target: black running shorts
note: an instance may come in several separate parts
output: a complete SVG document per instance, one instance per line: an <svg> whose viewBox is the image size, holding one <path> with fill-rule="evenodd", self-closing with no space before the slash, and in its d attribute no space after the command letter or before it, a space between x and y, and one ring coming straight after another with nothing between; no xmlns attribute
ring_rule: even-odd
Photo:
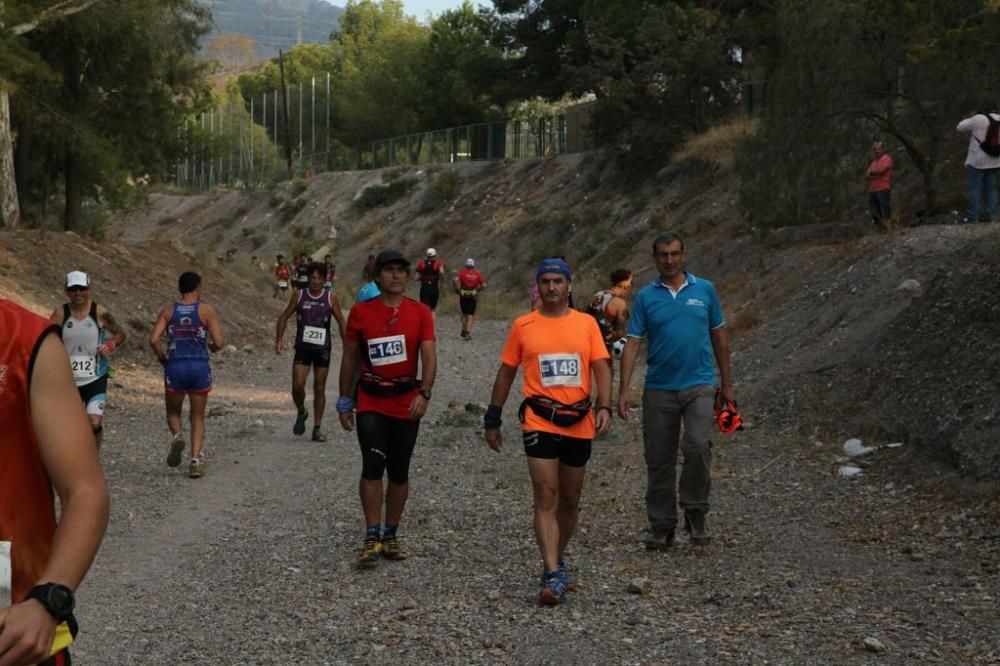
<svg viewBox="0 0 1000 666"><path fill-rule="evenodd" d="M317 349L304 349L296 348L293 364L312 366L316 368L329 368L331 355L329 350Z"/></svg>
<svg viewBox="0 0 1000 666"><path fill-rule="evenodd" d="M477 304L477 297L462 297L460 300L460 307L463 315L475 315Z"/></svg>
<svg viewBox="0 0 1000 666"><path fill-rule="evenodd" d="M530 457L546 459L558 459L561 463L571 467L582 467L586 465L591 455L592 444L591 440L576 438L540 431L522 431L525 453Z"/></svg>
<svg viewBox="0 0 1000 666"><path fill-rule="evenodd" d="M421 284L419 298L420 302L428 306L432 311L436 308L439 298L439 290L438 286L434 285Z"/></svg>

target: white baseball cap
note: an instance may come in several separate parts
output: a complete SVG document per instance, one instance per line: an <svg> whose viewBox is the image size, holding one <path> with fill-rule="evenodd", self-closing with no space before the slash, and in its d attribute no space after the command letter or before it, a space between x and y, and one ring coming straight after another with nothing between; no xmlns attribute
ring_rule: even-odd
<svg viewBox="0 0 1000 666"><path fill-rule="evenodd" d="M436 249L432 247L427 249L426 255L431 258L436 257L437 253Z"/></svg>
<svg viewBox="0 0 1000 666"><path fill-rule="evenodd" d="M475 260L472 258L467 258L464 264L468 267L474 267L475 265Z"/></svg>
<svg viewBox="0 0 1000 666"><path fill-rule="evenodd" d="M81 271L72 271L66 275L66 289L75 286L89 287L90 283L88 275Z"/></svg>

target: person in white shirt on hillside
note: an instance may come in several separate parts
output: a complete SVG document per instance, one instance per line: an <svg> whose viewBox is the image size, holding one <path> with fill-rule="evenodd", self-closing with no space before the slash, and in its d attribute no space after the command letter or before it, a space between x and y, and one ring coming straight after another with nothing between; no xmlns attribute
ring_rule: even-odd
<svg viewBox="0 0 1000 666"><path fill-rule="evenodd" d="M997 207L997 175L1000 168L1000 156L991 156L983 147L990 128L990 117L995 121L1000 121L1000 114L997 113L995 104L983 105L984 110L963 120L957 125L957 131L970 134L967 156L965 161L968 207L966 211L957 221L961 224L992 221L996 219Z"/></svg>

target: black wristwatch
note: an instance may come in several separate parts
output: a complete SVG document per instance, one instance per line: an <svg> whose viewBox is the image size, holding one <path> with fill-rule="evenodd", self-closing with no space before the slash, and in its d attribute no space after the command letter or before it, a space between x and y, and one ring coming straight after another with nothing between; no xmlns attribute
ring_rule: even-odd
<svg viewBox="0 0 1000 666"><path fill-rule="evenodd" d="M47 612L60 622L72 619L75 603L74 592L64 585L56 583L44 583L31 588L25 599L34 599L40 602Z"/></svg>
<svg viewBox="0 0 1000 666"><path fill-rule="evenodd" d="M432 397L432 393L430 389L421 388L419 391L420 395L424 397L425 399L429 401Z"/></svg>

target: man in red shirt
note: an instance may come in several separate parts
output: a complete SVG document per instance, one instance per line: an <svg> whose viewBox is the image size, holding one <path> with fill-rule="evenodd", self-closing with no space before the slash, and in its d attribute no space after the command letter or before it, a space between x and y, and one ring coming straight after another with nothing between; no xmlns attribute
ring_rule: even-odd
<svg viewBox="0 0 1000 666"><path fill-rule="evenodd" d="M874 223L883 225L892 217L891 208L891 177L893 166L893 160L885 151L884 142L876 140L873 144L873 150L875 158L869 165L866 172L866 177L869 181L869 206Z"/></svg>
<svg viewBox="0 0 1000 666"><path fill-rule="evenodd" d="M93 435L70 370L70 361L56 326L13 303L0 299L0 420L5 433L0 438L0 661L4 664L35 664L57 666L70 663L68 649L76 633L73 590L81 583L97 551L107 526L109 499ZM60 514L57 522L53 487L60 500Z"/></svg>
<svg viewBox="0 0 1000 666"><path fill-rule="evenodd" d="M460 299L461 319L462 324L461 337L465 340L471 340L471 329L474 322L479 292L487 287L482 273L475 269L475 262L473 258L468 258L465 263L465 268L458 272L454 280L454 288Z"/></svg>
<svg viewBox="0 0 1000 666"><path fill-rule="evenodd" d="M346 430L354 429L356 410L358 439L362 455L360 494L366 529L364 545L357 563L363 567L374 566L380 557L391 560L405 559L407 554L399 545L397 531L408 495L408 472L421 418L425 414L436 375L436 351L434 325L430 308L404 296L411 265L400 252L387 250L376 256L375 275L381 293L378 297L354 305L349 312L340 372L340 396L336 407L342 427ZM360 379L355 387L355 372L360 359ZM383 497L385 508L384 532L381 524ZM383 494L383 478L386 474L389 482ZM419 358L420 376L417 380Z"/></svg>

